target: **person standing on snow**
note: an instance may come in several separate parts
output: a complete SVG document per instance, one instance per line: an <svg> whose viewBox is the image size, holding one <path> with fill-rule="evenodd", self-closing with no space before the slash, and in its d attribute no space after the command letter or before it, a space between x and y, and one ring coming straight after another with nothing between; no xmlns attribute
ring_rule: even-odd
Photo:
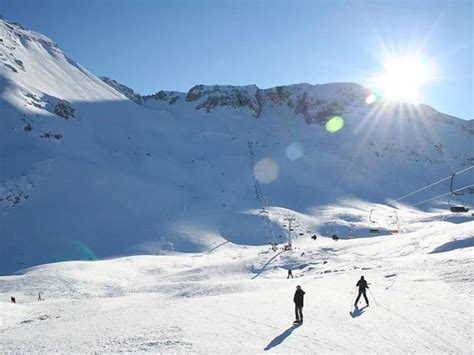
<svg viewBox="0 0 474 355"><path fill-rule="evenodd" d="M295 306L295 312L296 318L295 323L303 323L303 315L302 311L304 302L304 297L305 293L302 289L300 285L299 284L296 288L296 293L295 291L293 302L294 300Z"/></svg>
<svg viewBox="0 0 474 355"><path fill-rule="evenodd" d="M367 282L364 278L364 276L361 276L360 280L357 282L356 287L359 287L358 295L355 302L354 306L357 307L357 304L361 296L362 294L366 302L367 306L369 306L369 302L367 297L366 294L366 289L369 288Z"/></svg>
<svg viewBox="0 0 474 355"><path fill-rule="evenodd" d="M294 278L292 272L292 270L290 269L288 269L288 274L287 279L291 278L289 277Z"/></svg>

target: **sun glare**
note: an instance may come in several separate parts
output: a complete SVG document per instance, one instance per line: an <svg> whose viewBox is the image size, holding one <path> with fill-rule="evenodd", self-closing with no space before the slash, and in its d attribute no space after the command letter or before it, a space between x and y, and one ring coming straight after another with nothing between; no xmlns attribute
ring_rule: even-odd
<svg viewBox="0 0 474 355"><path fill-rule="evenodd" d="M399 58L391 58L386 61L384 65L384 72L376 78L376 86L386 100L393 101L401 101L415 103L419 103L421 90L424 84L430 80L430 72L429 63L415 56L407 56Z"/></svg>

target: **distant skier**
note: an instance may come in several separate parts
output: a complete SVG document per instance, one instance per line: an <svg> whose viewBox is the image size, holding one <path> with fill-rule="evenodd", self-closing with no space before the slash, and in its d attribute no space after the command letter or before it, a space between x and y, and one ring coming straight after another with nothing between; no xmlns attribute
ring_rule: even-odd
<svg viewBox="0 0 474 355"><path fill-rule="evenodd" d="M302 289L300 285L298 285L295 292L294 296L295 310L295 314L296 318L295 323L303 323L303 315L302 311L304 303L304 297L305 293Z"/></svg>
<svg viewBox="0 0 474 355"><path fill-rule="evenodd" d="M288 269L288 274L287 279L291 278L289 277L294 278L292 272L292 270L290 269Z"/></svg>
<svg viewBox="0 0 474 355"><path fill-rule="evenodd" d="M366 289L369 288L367 282L364 278L364 276L361 276L360 280L357 282L356 287L359 287L358 295L354 304L355 307L357 307L357 304L361 296L362 294L366 302L367 306L369 306L369 302L367 297L366 294Z"/></svg>

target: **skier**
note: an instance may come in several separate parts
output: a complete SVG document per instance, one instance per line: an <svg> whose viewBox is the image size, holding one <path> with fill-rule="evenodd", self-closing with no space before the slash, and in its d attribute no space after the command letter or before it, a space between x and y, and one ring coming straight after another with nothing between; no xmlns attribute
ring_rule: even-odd
<svg viewBox="0 0 474 355"><path fill-rule="evenodd" d="M290 269L288 269L288 274L287 279L291 278L289 277L294 278L292 272L292 270Z"/></svg>
<svg viewBox="0 0 474 355"><path fill-rule="evenodd" d="M296 291L294 295L295 311L296 319L294 323L303 323L303 315L302 311L304 302L303 303L305 293L302 289L300 285L296 286Z"/></svg>
<svg viewBox="0 0 474 355"><path fill-rule="evenodd" d="M360 280L357 282L356 287L359 287L358 295L355 302L354 306L357 307L357 304L361 296L362 294L366 302L367 306L369 306L369 302L367 297L366 294L366 289L369 288L367 282L364 278L364 276L361 276Z"/></svg>

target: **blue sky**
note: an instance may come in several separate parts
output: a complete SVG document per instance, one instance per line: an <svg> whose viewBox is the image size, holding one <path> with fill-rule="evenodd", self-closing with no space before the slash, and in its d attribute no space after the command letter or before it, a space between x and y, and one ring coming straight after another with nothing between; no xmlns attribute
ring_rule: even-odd
<svg viewBox="0 0 474 355"><path fill-rule="evenodd" d="M56 41L68 55L96 74L109 76L131 87L142 94L150 94L162 89L186 91L196 84L256 84L262 88L301 82L318 83L349 81L364 84L366 79L382 69L381 60L387 50L393 54L402 55L420 51L436 64L438 77L423 88L421 101L443 112L466 119L474 119L473 66L474 2L445 0L397 1L277 0L168 0L0 0L0 14L7 19L44 34Z"/></svg>

